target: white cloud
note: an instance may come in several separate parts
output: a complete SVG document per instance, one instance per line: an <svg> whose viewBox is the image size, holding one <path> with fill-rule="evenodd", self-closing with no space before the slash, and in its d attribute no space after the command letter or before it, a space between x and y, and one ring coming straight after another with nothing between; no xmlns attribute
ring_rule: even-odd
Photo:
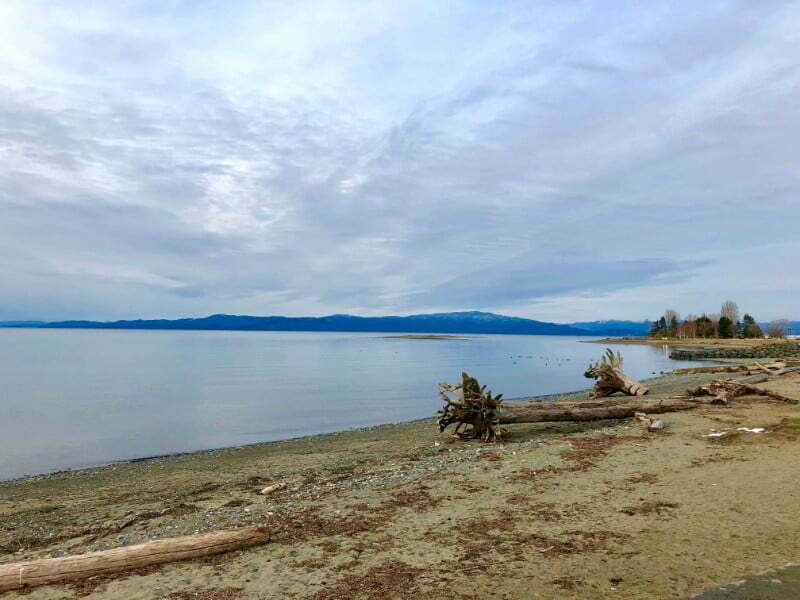
<svg viewBox="0 0 800 600"><path fill-rule="evenodd" d="M647 316L669 304L694 313L731 296L763 316L791 316L800 273L764 271L764 262L787 265L800 259L795 230L800 212L796 141L800 135L798 36L800 17L787 4L716 2L690 6L564 3L363 2L359 3L25 2L9 0L0 6L0 264L0 318L36 318L170 316L228 311L253 313L406 312L431 309L489 309L559 320Z"/></svg>

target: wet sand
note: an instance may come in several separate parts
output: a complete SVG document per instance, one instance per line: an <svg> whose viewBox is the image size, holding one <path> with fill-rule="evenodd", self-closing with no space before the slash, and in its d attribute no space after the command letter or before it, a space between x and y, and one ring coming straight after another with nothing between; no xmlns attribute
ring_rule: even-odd
<svg viewBox="0 0 800 600"><path fill-rule="evenodd" d="M708 407L664 415L667 431L649 434L632 421L512 426L503 444L482 445L439 434L431 420L52 475L0 484L0 563L67 554L252 523L268 523L273 533L273 542L251 550L68 586L49 586L9 598L159 598L180 599L297 598L521 598L684 598L800 558L800 407L745 398L731 408ZM654 398L672 395L711 379L714 375L666 376L649 382ZM800 399L800 376L788 376L768 387ZM277 481L288 486L265 499L258 490ZM765 434L736 431L737 427L766 428ZM704 437L713 430L731 430L724 437ZM587 397L585 391L563 396L564 400Z"/></svg>

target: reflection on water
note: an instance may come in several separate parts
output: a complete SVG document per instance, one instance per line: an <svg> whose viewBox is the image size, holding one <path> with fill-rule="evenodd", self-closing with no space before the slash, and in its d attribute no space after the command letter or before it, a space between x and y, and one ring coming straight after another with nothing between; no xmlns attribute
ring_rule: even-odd
<svg viewBox="0 0 800 600"><path fill-rule="evenodd" d="M591 387L582 375L587 363L598 358L604 348L569 337L535 336L472 336L468 339L425 340L384 337L378 334L0 329L0 440L0 479L132 458L265 441L430 416L438 409L436 383L445 380L455 381L465 369L506 398L555 393ZM648 377L677 366L658 347L628 345L620 346L627 370L635 377Z"/></svg>

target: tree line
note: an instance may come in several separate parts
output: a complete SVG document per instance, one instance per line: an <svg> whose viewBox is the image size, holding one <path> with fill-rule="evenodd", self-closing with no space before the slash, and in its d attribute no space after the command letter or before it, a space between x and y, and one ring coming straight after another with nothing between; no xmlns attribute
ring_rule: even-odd
<svg viewBox="0 0 800 600"><path fill-rule="evenodd" d="M767 324L765 332L751 314L745 313L740 320L738 304L732 301L726 301L722 305L719 313L697 315L688 315L682 319L677 311L668 308L661 317L652 323L650 333L652 337L693 338L783 338L790 334L790 321L783 319L776 320Z"/></svg>

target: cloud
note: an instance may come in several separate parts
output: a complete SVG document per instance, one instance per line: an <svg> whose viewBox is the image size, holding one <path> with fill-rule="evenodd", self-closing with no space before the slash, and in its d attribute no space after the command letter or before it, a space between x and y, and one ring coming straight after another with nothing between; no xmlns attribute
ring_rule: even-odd
<svg viewBox="0 0 800 600"><path fill-rule="evenodd" d="M676 11L672 3L594 7L580 3L456 3L450 2L306 4L158 2L107 3L9 2L0 7L0 263L0 319L166 317L224 312L304 314L409 312L476 308L558 320L649 316L670 303L683 312L707 309L704 298L748 298L748 310L772 318L792 309L781 299L798 288L800 273L788 270L773 278L770 295L751 277L744 281L732 265L757 270L765 241L774 242L777 260L786 265L800 258L795 240L800 186L795 148L800 129L797 15L783 3L714 2Z"/></svg>

